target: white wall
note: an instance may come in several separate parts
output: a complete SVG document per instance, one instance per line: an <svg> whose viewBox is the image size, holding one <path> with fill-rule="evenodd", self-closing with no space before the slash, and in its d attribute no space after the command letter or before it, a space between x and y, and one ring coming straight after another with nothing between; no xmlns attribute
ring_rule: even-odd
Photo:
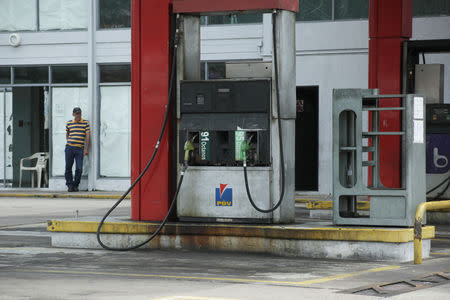
<svg viewBox="0 0 450 300"><path fill-rule="evenodd" d="M72 63L87 63L87 32L83 31L77 32L19 32L18 34L22 41L20 46L16 47L10 46L8 42L9 37L9 33L0 33L0 65L46 64L60 64L69 62Z"/></svg>
<svg viewBox="0 0 450 300"><path fill-rule="evenodd" d="M319 170L318 193L323 194L330 194L332 190L332 175L330 171L332 166L332 142L331 138L332 126L331 122L332 112L332 92L334 88L367 88L368 84L368 21L343 21L339 22L313 22L297 23L296 29L297 81L297 86L319 85L319 153L318 166Z"/></svg>
<svg viewBox="0 0 450 300"><path fill-rule="evenodd" d="M205 26L201 27L201 61L207 61L241 60L250 60L261 59L263 32L263 24L250 24L248 25L234 25L218 26L220 25Z"/></svg>
<svg viewBox="0 0 450 300"><path fill-rule="evenodd" d="M73 31L61 32L19 32L22 41L20 47L13 47L9 45L8 41L10 33L0 33L0 65L7 65L70 64L79 64L88 62L88 31ZM131 32L128 28L123 30L101 30L96 33L97 38L96 45L96 59L98 63L116 62L131 62Z"/></svg>

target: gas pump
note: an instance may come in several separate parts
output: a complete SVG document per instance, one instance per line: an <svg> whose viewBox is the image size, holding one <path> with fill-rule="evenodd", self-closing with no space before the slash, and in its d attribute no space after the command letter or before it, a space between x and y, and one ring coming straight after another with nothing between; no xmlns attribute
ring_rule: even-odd
<svg viewBox="0 0 450 300"><path fill-rule="evenodd" d="M427 177L427 185L429 197L437 198L442 197L448 198L450 194L448 190L450 177L449 176L450 167L449 163L450 155L450 104L427 104L426 110L427 114L426 139L427 145L426 153L427 157L426 169Z"/></svg>
<svg viewBox="0 0 450 300"><path fill-rule="evenodd" d="M223 80L199 80L200 52L200 16L194 13L181 14L182 40L178 56L177 74L179 82L177 111L178 147L177 163L180 168L185 158L185 140L193 141L187 159L188 166L177 200L177 216L182 221L278 223L289 223L294 221L294 163L295 145L293 140L295 127L295 28L295 13L287 10L271 10L273 17L273 49L272 72L267 76L246 71L242 76L233 74L233 78L227 78Z"/></svg>

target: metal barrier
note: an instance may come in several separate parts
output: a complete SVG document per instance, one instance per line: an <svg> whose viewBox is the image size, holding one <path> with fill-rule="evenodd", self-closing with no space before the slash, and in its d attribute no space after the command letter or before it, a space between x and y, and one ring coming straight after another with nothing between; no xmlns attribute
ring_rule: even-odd
<svg viewBox="0 0 450 300"><path fill-rule="evenodd" d="M421 203L417 208L415 216L414 233L414 264L422 264L422 228L423 218L426 211L438 211L444 209L450 209L450 200L444 200L446 201L441 201L425 202Z"/></svg>
<svg viewBox="0 0 450 300"><path fill-rule="evenodd" d="M333 224L338 225L349 225L390 226L413 227L415 209L426 198L425 183L425 166L426 156L424 123L425 119L424 109L425 97L418 95L379 95L377 90L347 89L334 89L333 95ZM386 187L379 176L381 167L390 168L390 163L385 160L382 166L380 149L381 145L396 147L401 147L402 156L394 159L402 165L402 179L401 186L397 188ZM394 114L402 123L396 131L386 131L383 120L386 114ZM370 199L370 206L369 213L359 213L358 202Z"/></svg>

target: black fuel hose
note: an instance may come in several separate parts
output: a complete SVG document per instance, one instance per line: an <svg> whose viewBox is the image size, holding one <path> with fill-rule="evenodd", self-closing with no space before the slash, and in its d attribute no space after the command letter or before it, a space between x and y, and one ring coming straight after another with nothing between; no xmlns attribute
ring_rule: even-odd
<svg viewBox="0 0 450 300"><path fill-rule="evenodd" d="M106 219L125 198L141 179L150 167L157 153L163 136L165 131L171 107L171 102L176 72L176 62L178 39L178 18L176 22L177 22L173 47L172 67L171 69L167 104L163 122L162 125L159 136L151 157L146 166L140 174L128 189L103 217L99 224L96 234L98 243L105 249L115 251L127 251L136 249L151 241L161 230L167 221L170 214L175 206L176 199L182 183L187 164L184 165L180 175L180 177L175 194L167 214L155 232L146 240L136 245L125 248L118 248L107 246L101 241L100 234L101 229Z"/></svg>
<svg viewBox="0 0 450 300"><path fill-rule="evenodd" d="M274 207L267 209L262 209L257 206L253 200L251 194L249 187L248 180L247 169L247 165L245 159L243 165L245 182L246 190L248 198L252 206L258 211L264 213L270 213L276 210L281 204L283 200L285 191L285 175L284 156L282 136L281 117L279 90L278 73L277 45L276 44L276 11L272 15L273 47L274 64L273 67L275 71L274 74L275 86L276 90L278 121L279 140L280 152L281 176L281 192L280 197L277 203Z"/></svg>
<svg viewBox="0 0 450 300"><path fill-rule="evenodd" d="M427 190L426 194L430 194L431 193L440 187L444 184L449 180L450 180L450 176L448 176L448 177L436 186L428 191Z"/></svg>
<svg viewBox="0 0 450 300"><path fill-rule="evenodd" d="M447 191L450 186L450 180L445 187L444 189L431 199L428 201L434 201L439 200L440 197Z"/></svg>
<svg viewBox="0 0 450 300"><path fill-rule="evenodd" d="M427 201L434 201L439 200L440 197L449 189L450 185L450 176L447 177L447 178L443 180L443 181L433 188L426 192L427 195L431 193L443 185L448 181L447 185L446 185L442 191L441 191L435 196L428 200L427 198Z"/></svg>

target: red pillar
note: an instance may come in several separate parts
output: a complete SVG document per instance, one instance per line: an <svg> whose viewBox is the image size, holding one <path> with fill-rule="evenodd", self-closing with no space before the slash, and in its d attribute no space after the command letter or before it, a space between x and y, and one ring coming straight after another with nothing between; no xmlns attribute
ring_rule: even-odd
<svg viewBox="0 0 450 300"><path fill-rule="evenodd" d="M381 94L402 94L402 70L401 66L402 58L402 42L409 39L412 33L412 0L370 0L369 33L370 38L369 45L369 88L378 88ZM384 136L380 138L380 168L379 172L381 181L384 186L394 188L401 187L401 139L397 136ZM379 125L380 131L401 131L401 116L400 112L380 112L380 121ZM382 102L381 106L400 106L400 99L390 99Z"/></svg>
<svg viewBox="0 0 450 300"><path fill-rule="evenodd" d="M169 66L170 0L132 0L132 121L131 130L132 134L131 141L132 145L131 158L131 180L134 181L145 167L154 149L159 135L167 103L168 94ZM171 183L170 164L169 134L171 130L169 121L157 155L152 165L144 176L131 193L131 214L133 220L147 220L160 221L165 217L171 200L170 181Z"/></svg>

